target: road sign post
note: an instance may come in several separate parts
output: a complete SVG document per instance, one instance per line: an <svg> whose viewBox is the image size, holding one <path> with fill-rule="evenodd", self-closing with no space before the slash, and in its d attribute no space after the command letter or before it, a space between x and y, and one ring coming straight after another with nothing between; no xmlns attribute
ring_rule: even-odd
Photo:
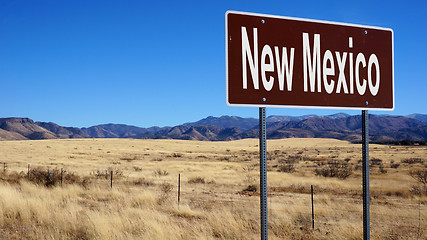
<svg viewBox="0 0 427 240"><path fill-rule="evenodd" d="M369 118L367 110L362 110L362 171L363 193L363 240L370 240L370 209L369 178L369 138L368 140L369 134L368 128L369 124L368 119Z"/></svg>
<svg viewBox="0 0 427 240"><path fill-rule="evenodd" d="M229 106L238 106L259 107L260 139L260 151L261 231L262 239L267 239L267 193L266 158L266 134L265 117L266 107L349 109L362 110L363 196L363 212L364 240L369 239L369 153L368 130L368 110L393 110L395 105L394 96L394 46L392 29L352 24L313 20L261 14L227 11L225 20L226 24L226 101Z"/></svg>
<svg viewBox="0 0 427 240"><path fill-rule="evenodd" d="M266 138L266 107L259 107L259 137L260 159L260 199L261 205L260 203L261 226L261 240L268 240L268 218L267 195L267 161Z"/></svg>

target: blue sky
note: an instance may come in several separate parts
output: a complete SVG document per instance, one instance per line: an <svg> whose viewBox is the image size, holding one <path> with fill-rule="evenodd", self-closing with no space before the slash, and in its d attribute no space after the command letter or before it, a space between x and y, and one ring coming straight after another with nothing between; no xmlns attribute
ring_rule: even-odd
<svg viewBox="0 0 427 240"><path fill-rule="evenodd" d="M86 127L104 123L121 123L145 127L156 126L172 126L210 116L235 115L246 117L258 117L258 108L228 107L225 102L225 11L233 10L386 27L394 29L395 59L395 110L391 112L370 111L376 114L406 115L413 113L427 114L427 46L427 1L291 1L105 1L12 1L0 0L0 117L29 117L36 121L51 121L64 126ZM361 111L295 109L287 108L267 108L267 115L296 115L313 114L326 115L343 112L355 115Z"/></svg>

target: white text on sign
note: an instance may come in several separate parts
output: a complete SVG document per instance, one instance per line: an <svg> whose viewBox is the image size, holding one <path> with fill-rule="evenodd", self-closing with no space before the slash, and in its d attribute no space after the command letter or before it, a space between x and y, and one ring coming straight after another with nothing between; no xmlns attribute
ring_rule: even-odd
<svg viewBox="0 0 427 240"><path fill-rule="evenodd" d="M357 53L355 61L354 58L354 53L349 51L353 48L353 37L348 37L348 52L331 51L328 48L321 57L321 34L313 34L313 43L310 45L310 34L302 32L302 48L303 70L304 92L321 92L323 88L328 94L337 93L365 95L367 87L372 96L376 96L380 87L380 67L378 58L374 53L370 55L368 61L363 53ZM275 72L275 65L277 70L277 79L278 85L280 91L285 91L284 85L286 76L286 91L292 91L295 47L289 49L285 46L274 46L274 55L272 48L267 44L262 47L261 56L258 55L258 29L253 27L253 48L250 44L246 27L241 27L242 47L242 62L243 90L248 88L247 64L249 65L253 88L259 91L259 74L260 72L263 87L267 92L273 89L275 80L273 76L267 77L267 73L271 73ZM360 78L364 70L368 79ZM345 75L346 65L349 69L349 76ZM335 60L338 67L338 77L335 67ZM259 70L259 61L261 64ZM375 68L375 74L372 72Z"/></svg>

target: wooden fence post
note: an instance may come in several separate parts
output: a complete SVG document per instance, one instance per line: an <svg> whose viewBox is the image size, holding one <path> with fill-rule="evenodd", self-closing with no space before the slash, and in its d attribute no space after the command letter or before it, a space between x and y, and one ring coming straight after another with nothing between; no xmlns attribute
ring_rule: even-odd
<svg viewBox="0 0 427 240"><path fill-rule="evenodd" d="M112 188L113 184L113 171L111 171L111 177L110 184L110 188Z"/></svg>
<svg viewBox="0 0 427 240"><path fill-rule="evenodd" d="M313 185L311 185L311 199L312 215L312 227L314 230L314 209L313 194Z"/></svg>
<svg viewBox="0 0 427 240"><path fill-rule="evenodd" d="M178 182L178 207L179 209L180 201L180 175L179 173Z"/></svg>

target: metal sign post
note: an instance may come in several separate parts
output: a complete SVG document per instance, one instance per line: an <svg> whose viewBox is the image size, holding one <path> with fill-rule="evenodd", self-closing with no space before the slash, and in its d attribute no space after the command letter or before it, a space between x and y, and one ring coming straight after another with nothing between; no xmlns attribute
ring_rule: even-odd
<svg viewBox="0 0 427 240"><path fill-rule="evenodd" d="M369 208L370 210L369 203L370 198L369 191L369 151L368 128L368 110L362 110L362 166L363 188L363 240L370 240L370 213Z"/></svg>
<svg viewBox="0 0 427 240"><path fill-rule="evenodd" d="M261 240L268 240L268 228L267 195L267 166L266 135L266 107L259 107L259 131L260 165L260 204L261 226Z"/></svg>

